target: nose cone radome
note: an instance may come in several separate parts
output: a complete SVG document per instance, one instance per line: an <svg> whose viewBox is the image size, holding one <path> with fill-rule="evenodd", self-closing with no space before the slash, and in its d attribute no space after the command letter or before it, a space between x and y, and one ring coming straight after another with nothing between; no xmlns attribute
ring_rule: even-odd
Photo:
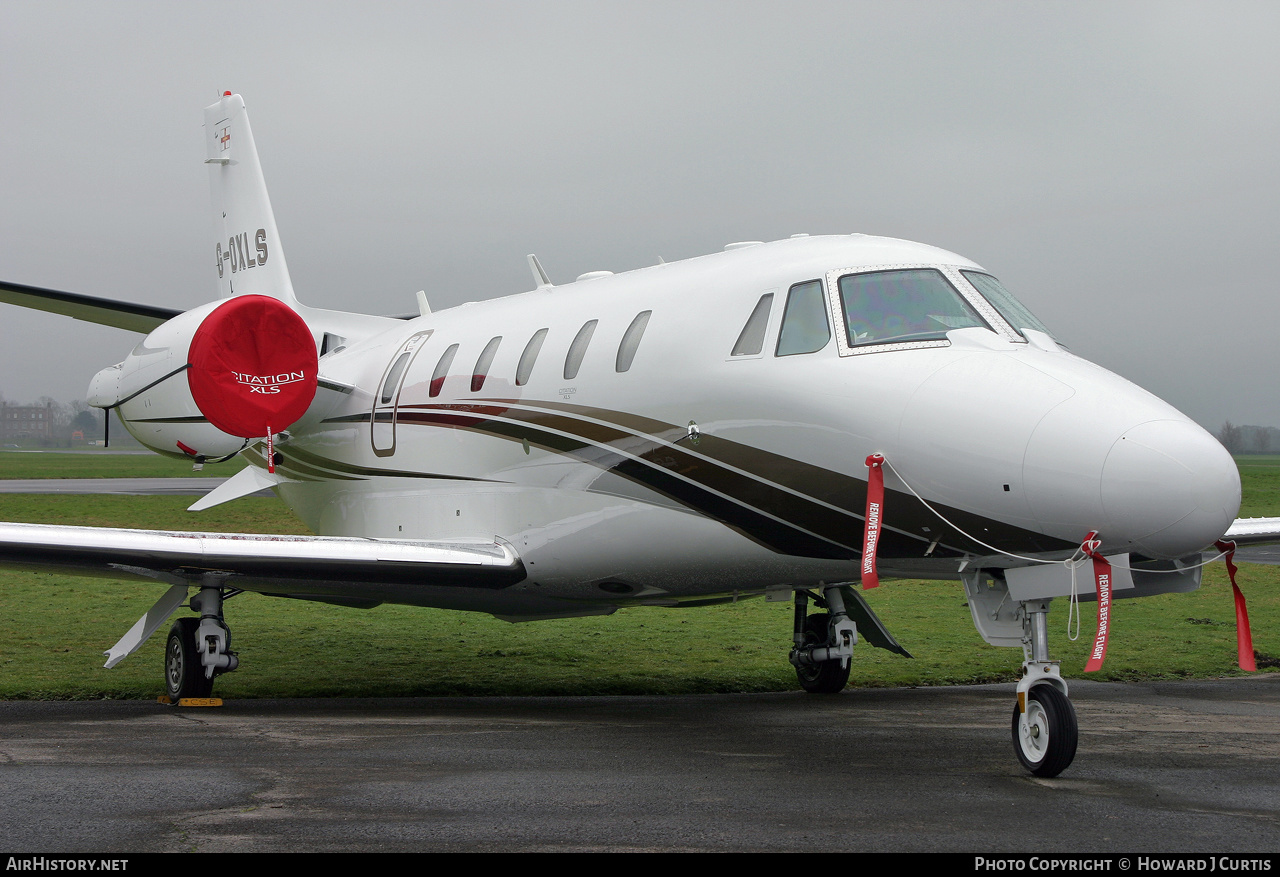
<svg viewBox="0 0 1280 877"><path fill-rule="evenodd" d="M1111 535L1124 535L1132 550L1152 557L1171 558L1184 556L1208 546L1228 529L1238 512L1241 494L1238 470L1232 458L1218 441L1194 423L1184 420L1153 420L1128 428L1110 447L1101 474L1101 499ZM1108 539L1108 532L1103 533L1104 544Z"/></svg>
<svg viewBox="0 0 1280 877"><path fill-rule="evenodd" d="M1241 502L1239 475L1232 458L1215 438L1167 403L1099 367L1069 358L1054 360L1044 357L1044 367L1077 392L1057 405L1039 421L1027 445L1023 466L1028 502L1043 532L1076 543L1090 530L1100 531L1104 553L1129 552L1155 558L1178 558L1204 549L1229 529Z"/></svg>

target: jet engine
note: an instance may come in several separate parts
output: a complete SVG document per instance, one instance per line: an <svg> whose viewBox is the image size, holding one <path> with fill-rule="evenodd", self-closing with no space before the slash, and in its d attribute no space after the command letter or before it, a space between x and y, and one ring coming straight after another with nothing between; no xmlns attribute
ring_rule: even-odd
<svg viewBox="0 0 1280 877"><path fill-rule="evenodd" d="M305 413L316 395L318 366L317 345L310 328L298 313L279 299L258 295L244 295L189 310L153 330L123 362L100 371L89 386L88 403L101 408L116 409L123 424L138 441L159 453L180 457L218 458L234 454L251 441L285 430Z"/></svg>

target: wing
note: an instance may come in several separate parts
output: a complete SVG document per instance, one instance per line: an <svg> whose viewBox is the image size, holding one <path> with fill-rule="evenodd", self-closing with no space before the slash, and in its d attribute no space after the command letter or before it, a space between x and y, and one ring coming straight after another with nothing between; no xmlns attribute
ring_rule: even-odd
<svg viewBox="0 0 1280 877"><path fill-rule="evenodd" d="M171 585L226 587L275 595L366 605L385 601L415 604L414 594L445 587L504 589L525 579L524 565L511 545L496 540L485 542L412 542L339 537L175 532L0 522L0 567L36 571L55 571L106 578L151 580Z"/></svg>
<svg viewBox="0 0 1280 877"><path fill-rule="evenodd" d="M1242 546L1247 545L1274 543L1280 542L1280 517L1237 518L1222 539L1228 541L1233 541Z"/></svg>
<svg viewBox="0 0 1280 877"><path fill-rule="evenodd" d="M146 334L167 321L181 314L181 310L124 302L0 281L0 302L72 317L80 320Z"/></svg>

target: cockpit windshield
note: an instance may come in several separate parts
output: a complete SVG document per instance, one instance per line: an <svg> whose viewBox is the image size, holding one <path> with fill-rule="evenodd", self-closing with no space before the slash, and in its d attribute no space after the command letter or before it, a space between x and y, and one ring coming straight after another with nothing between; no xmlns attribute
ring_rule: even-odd
<svg viewBox="0 0 1280 877"><path fill-rule="evenodd" d="M992 276L979 272L964 270L962 274L1019 334L1026 328L1052 335L1048 328Z"/></svg>
<svg viewBox="0 0 1280 877"><path fill-rule="evenodd" d="M937 269L909 269L852 274L841 277L838 283L850 347L898 342L945 340L948 330L972 327L988 327L985 322Z"/></svg>

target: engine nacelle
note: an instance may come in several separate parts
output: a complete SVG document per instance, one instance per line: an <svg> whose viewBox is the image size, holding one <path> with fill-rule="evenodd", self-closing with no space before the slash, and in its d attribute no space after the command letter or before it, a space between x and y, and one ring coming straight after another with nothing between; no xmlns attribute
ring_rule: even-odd
<svg viewBox="0 0 1280 877"><path fill-rule="evenodd" d="M115 408L128 431L146 447L166 455L214 458L234 454L248 441L285 430L305 413L316 393L318 366L317 344L306 322L288 305L268 296L246 295L192 309L156 328L120 363L100 371L89 386L88 403L101 408Z"/></svg>

